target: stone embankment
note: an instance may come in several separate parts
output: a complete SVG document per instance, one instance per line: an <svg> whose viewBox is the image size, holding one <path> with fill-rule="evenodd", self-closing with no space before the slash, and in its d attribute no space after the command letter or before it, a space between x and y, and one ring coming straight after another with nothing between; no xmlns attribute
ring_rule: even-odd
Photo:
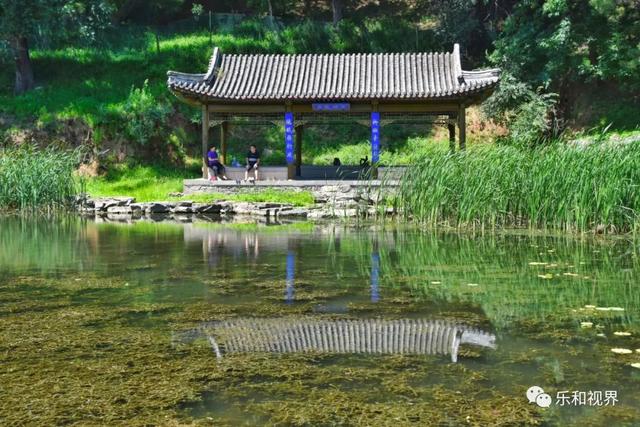
<svg viewBox="0 0 640 427"><path fill-rule="evenodd" d="M307 219L350 218L370 218L394 214L393 209L385 206L372 198L335 186L325 186L313 193L315 201L314 205L302 207L284 203L227 201L223 200L204 203L198 203L190 201L165 201L137 203L135 199L130 197L95 198L79 197L77 203L79 210L84 214L116 220L144 218L182 217L196 215L217 216L221 217L238 216L259 217L273 219Z"/></svg>

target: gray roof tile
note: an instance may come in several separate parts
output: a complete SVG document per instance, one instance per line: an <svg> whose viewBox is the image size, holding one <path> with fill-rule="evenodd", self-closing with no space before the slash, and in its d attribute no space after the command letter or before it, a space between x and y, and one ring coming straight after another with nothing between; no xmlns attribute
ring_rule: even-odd
<svg viewBox="0 0 640 427"><path fill-rule="evenodd" d="M493 88L499 81L500 70L462 71L458 44L452 52L442 53L345 54L312 54L292 55L236 54L224 55L215 47L206 74L190 74L168 71L168 85L171 90L184 96L214 101L285 101L404 99L422 100L461 97Z"/></svg>

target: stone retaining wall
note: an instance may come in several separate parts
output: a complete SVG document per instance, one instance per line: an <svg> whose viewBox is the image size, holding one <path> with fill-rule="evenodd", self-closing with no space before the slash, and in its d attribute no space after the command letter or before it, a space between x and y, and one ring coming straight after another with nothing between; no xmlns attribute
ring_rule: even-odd
<svg viewBox="0 0 640 427"><path fill-rule="evenodd" d="M212 217L246 216L268 218L275 220L284 219L315 219L349 217L374 217L393 214L393 210L388 208L378 208L372 199L356 196L352 197L340 192L340 188L326 189L319 193L317 203L309 207L299 207L284 203L219 201L208 203L196 203L189 201L136 203L135 198L125 197L93 199L84 197L78 199L78 208L83 214L115 220L146 218L159 219L166 217L182 217L196 215L204 215Z"/></svg>
<svg viewBox="0 0 640 427"><path fill-rule="evenodd" d="M251 182L229 181L210 181L202 179L184 180L184 195L196 194L217 193L227 194L248 193L263 191L269 189L288 191L310 191L316 200L322 203L329 202L335 199L340 200L354 200L369 199L377 203L395 192L399 185L397 181L382 182L377 180L369 181L331 181L321 180L299 181L263 181Z"/></svg>

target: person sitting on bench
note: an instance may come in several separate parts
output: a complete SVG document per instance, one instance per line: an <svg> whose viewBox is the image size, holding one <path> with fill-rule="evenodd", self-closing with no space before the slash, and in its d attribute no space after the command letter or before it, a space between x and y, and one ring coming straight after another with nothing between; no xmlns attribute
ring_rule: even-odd
<svg viewBox="0 0 640 427"><path fill-rule="evenodd" d="M256 146L252 144L246 158L247 164L246 162L245 181L249 179L248 176L250 171L254 171L255 180L258 181L258 171L260 160L260 155L258 151Z"/></svg>
<svg viewBox="0 0 640 427"><path fill-rule="evenodd" d="M216 181L219 176L224 180L228 179L225 174L225 168L220 159L215 146L212 146L208 152L207 157L207 163L210 181Z"/></svg>

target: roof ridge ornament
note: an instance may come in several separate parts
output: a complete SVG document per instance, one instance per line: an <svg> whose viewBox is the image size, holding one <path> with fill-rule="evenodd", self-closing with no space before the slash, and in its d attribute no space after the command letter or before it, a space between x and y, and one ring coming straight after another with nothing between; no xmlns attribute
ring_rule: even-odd
<svg viewBox="0 0 640 427"><path fill-rule="evenodd" d="M456 77L458 84L462 85L465 84L465 81L461 65L460 50L460 45L457 43L455 43L453 48L452 57L454 68L454 74Z"/></svg>
<svg viewBox="0 0 640 427"><path fill-rule="evenodd" d="M220 61L221 57L220 51L218 47L214 46L212 54L207 72L204 76L204 81L210 84L212 83L217 73L216 70Z"/></svg>

